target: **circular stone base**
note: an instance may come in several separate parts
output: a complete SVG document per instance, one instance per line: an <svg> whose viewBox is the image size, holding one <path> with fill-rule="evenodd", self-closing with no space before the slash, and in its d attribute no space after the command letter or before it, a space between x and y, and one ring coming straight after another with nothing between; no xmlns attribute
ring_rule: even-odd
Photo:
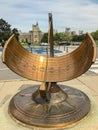
<svg viewBox="0 0 98 130"><path fill-rule="evenodd" d="M32 99L32 93L35 93L39 87L39 85L35 85L37 86L30 87L23 90L16 94L11 100L9 106L9 112L12 118L13 116L14 118L14 119L19 121L31 127L34 125L34 126L45 127L55 127L66 126L80 120L81 119L89 112L90 106L90 102L88 97L81 91L77 89L62 85L59 85L63 92L67 93L67 98L61 102L54 103L48 102L44 104L40 104L36 102Z"/></svg>

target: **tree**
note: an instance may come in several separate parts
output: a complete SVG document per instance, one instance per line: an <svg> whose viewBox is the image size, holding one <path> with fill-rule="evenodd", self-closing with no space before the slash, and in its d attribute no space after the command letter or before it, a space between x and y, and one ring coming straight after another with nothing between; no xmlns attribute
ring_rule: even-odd
<svg viewBox="0 0 98 130"><path fill-rule="evenodd" d="M59 33L55 33L54 36L54 41L58 44L60 40L60 36Z"/></svg>
<svg viewBox="0 0 98 130"><path fill-rule="evenodd" d="M59 33L55 33L54 36L54 40L59 40L60 38L60 37Z"/></svg>
<svg viewBox="0 0 98 130"><path fill-rule="evenodd" d="M91 35L93 36L94 40L98 40L98 30L95 31L97 32L92 32Z"/></svg>
<svg viewBox="0 0 98 130"><path fill-rule="evenodd" d="M48 33L44 33L43 37L42 38L41 42L45 42L48 43Z"/></svg>
<svg viewBox="0 0 98 130"><path fill-rule="evenodd" d="M1 18L0 21L0 42L2 40L6 40L10 37L11 33L11 27L10 29L11 25L6 22L6 21Z"/></svg>
<svg viewBox="0 0 98 130"><path fill-rule="evenodd" d="M85 34L81 34L83 35L74 35L72 39L72 41L76 42L80 42L84 40L85 36Z"/></svg>
<svg viewBox="0 0 98 130"><path fill-rule="evenodd" d="M78 40L78 35L74 35L72 39L72 41L77 42Z"/></svg>

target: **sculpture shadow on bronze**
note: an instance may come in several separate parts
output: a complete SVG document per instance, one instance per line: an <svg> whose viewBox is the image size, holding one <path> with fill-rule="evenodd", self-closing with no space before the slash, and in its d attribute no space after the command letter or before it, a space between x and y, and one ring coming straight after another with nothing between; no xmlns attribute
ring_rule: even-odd
<svg viewBox="0 0 98 130"><path fill-rule="evenodd" d="M69 125L74 123L78 121L88 114L88 113L90 109L90 101L87 95L83 92L77 89L70 87L62 85L58 85L57 82L67 81L76 78L81 75L85 73L90 67L95 60L96 58L96 46L94 41L92 37L88 32L82 44L75 50L67 55L59 56L58 57L54 55L53 34L53 29L52 14L49 14L49 35L48 33L50 48L50 56L46 55L46 56L39 55L32 53L29 52L19 44L14 35L12 35L6 43L3 50L2 57L2 61L13 71L19 75L28 79L41 82L43 83L40 85L36 85L22 90L14 96L13 97L10 102L9 107L9 112L12 118L21 123L25 124L30 127L36 126L43 127L60 127Z"/></svg>

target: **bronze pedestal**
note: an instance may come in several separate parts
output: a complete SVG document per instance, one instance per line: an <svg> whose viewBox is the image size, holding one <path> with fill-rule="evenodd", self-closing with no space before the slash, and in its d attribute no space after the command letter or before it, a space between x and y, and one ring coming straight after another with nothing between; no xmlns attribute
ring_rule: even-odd
<svg viewBox="0 0 98 130"><path fill-rule="evenodd" d="M34 126L47 127L57 127L66 126L68 125L76 122L83 118L89 111L90 107L90 102L88 97L81 91L74 88L72 88L68 86L61 85L51 88L46 96L48 97L46 98L41 97L39 87L38 85L30 87L29 87L21 91L14 96L11 100L9 107L9 111L12 116L16 121L16 119L23 123L21 124L26 124L26 126L31 127L34 125Z"/></svg>

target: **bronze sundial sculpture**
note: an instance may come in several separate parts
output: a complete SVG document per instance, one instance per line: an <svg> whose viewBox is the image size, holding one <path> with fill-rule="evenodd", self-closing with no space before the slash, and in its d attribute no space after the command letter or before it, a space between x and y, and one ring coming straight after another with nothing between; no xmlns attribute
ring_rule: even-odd
<svg viewBox="0 0 98 130"><path fill-rule="evenodd" d="M50 54L50 56L44 56L31 53L22 47L16 39L14 35L12 35L6 43L3 50L2 59L5 64L13 71L19 75L28 79L42 82L41 86L37 85L30 87L27 88L21 91L14 96L11 100L9 106L9 112L12 117L16 120L23 123L30 127L34 126L49 127L59 127L68 125L73 123L83 118L89 112L90 108L90 101L86 94L85 94L81 91L77 89L62 85L58 85L57 82L65 81L70 80L79 76L86 72L90 67L95 60L96 58L96 48L95 43L93 39L89 33L87 33L85 38L83 42L77 49L70 53L69 54L57 57L58 56L54 56L53 47L53 31L52 18L52 14L49 14L49 23L50 27L49 32Z"/></svg>

